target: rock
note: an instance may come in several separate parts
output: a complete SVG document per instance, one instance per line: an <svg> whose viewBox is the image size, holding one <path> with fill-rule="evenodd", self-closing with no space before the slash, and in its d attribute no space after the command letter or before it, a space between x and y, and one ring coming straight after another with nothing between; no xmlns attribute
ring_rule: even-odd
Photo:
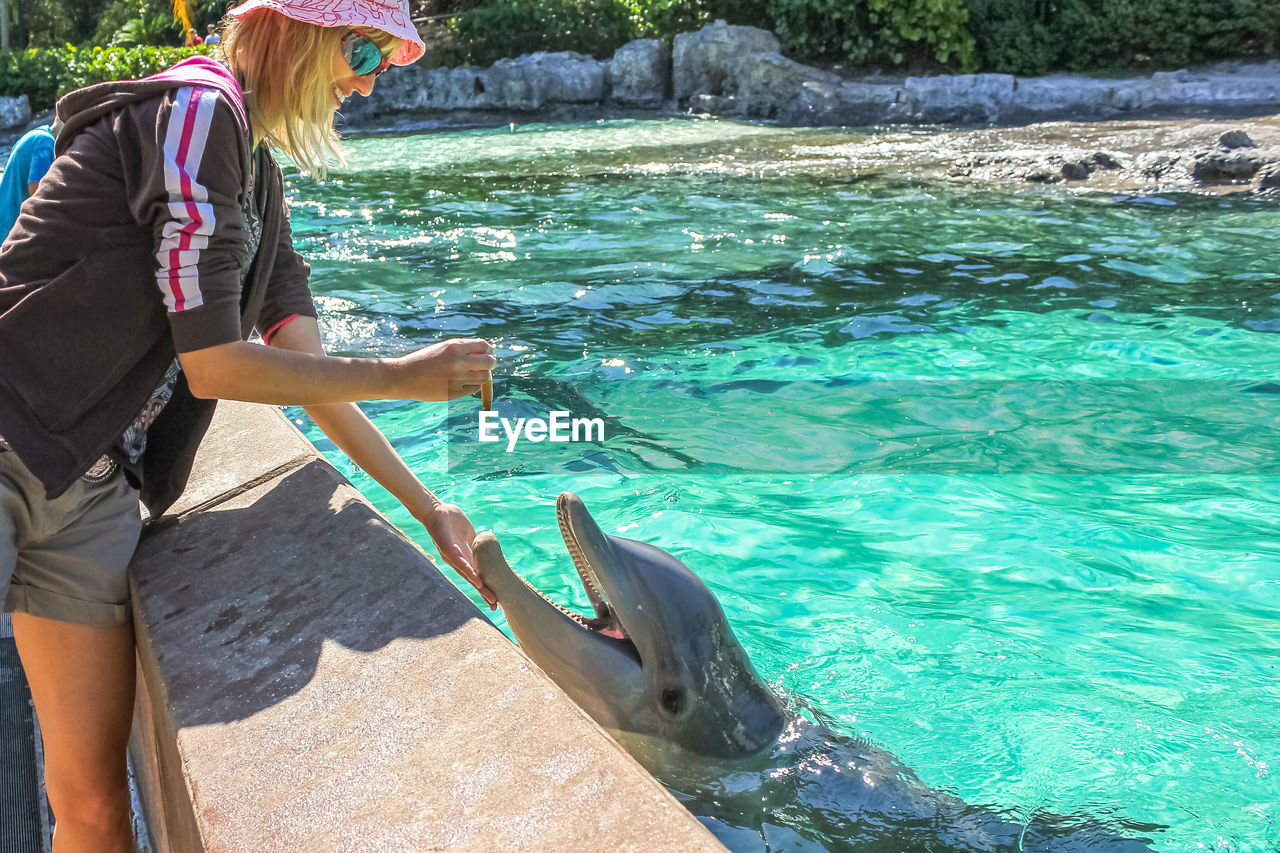
<svg viewBox="0 0 1280 853"><path fill-rule="evenodd" d="M604 64L590 57L570 52L552 53L539 52L514 59L499 60L487 69L466 67L427 69L415 66L396 69L394 73L384 75L368 99L350 99L342 111L344 118L358 123L374 116L389 114L457 110L536 110L548 105L598 103L606 96Z"/></svg>
<svg viewBox="0 0 1280 853"><path fill-rule="evenodd" d="M666 99L671 80L671 49L656 39L642 39L625 44L615 52L609 66L613 100L620 105L643 108L658 108Z"/></svg>
<svg viewBox="0 0 1280 853"><path fill-rule="evenodd" d="M1038 170L1028 173L1023 177L1026 181L1034 183L1053 183L1061 179L1048 171Z"/></svg>
<svg viewBox="0 0 1280 853"><path fill-rule="evenodd" d="M907 77L904 86L906 96L913 104L916 120L928 123L964 123L993 121L998 117L1005 105L1012 101L1015 88L1015 77L1005 74L972 74L968 75L942 75L931 77Z"/></svg>
<svg viewBox="0 0 1280 853"><path fill-rule="evenodd" d="M1150 103L1150 93L1148 87L1138 86L1127 86L1116 89L1111 97L1111 105L1118 110L1127 112L1144 108Z"/></svg>
<svg viewBox="0 0 1280 853"><path fill-rule="evenodd" d="M1258 174L1258 182L1255 189L1260 192L1268 191L1275 192L1280 192L1280 162L1274 162L1262 168Z"/></svg>
<svg viewBox="0 0 1280 853"><path fill-rule="evenodd" d="M725 94L735 96L739 115L752 118L773 119L783 118L789 124L806 124L805 107L798 102L798 96L804 91L807 84L817 84L819 93L837 91L842 81L839 75L803 65L774 52L747 53L728 65L724 87Z"/></svg>
<svg viewBox="0 0 1280 853"><path fill-rule="evenodd" d="M1230 181L1243 181L1251 179L1267 161L1253 149L1216 149L1195 154L1194 162L1191 168L1194 180L1203 183Z"/></svg>
<svg viewBox="0 0 1280 853"><path fill-rule="evenodd" d="M728 25L721 19L694 32L675 35L672 56L672 79L674 96L678 102L683 103L693 96L701 94L723 95L724 82L730 65L748 54L780 51L780 43L775 35L769 31L747 26Z"/></svg>
<svg viewBox="0 0 1280 853"><path fill-rule="evenodd" d="M1220 136L1218 142L1219 146L1226 149L1247 148L1253 148L1257 147L1245 131L1237 129L1225 133Z"/></svg>
<svg viewBox="0 0 1280 853"><path fill-rule="evenodd" d="M810 81L802 84L798 97L787 109L788 114L797 113L795 123L803 125L834 125L853 123L841 120L846 104L842 97L841 84L832 84L815 81Z"/></svg>
<svg viewBox="0 0 1280 853"><path fill-rule="evenodd" d="M1092 171L1090 164L1083 160L1065 162L1061 168L1061 176L1067 180L1084 180L1088 178Z"/></svg>
<svg viewBox="0 0 1280 853"><path fill-rule="evenodd" d="M1182 160L1182 155L1166 152L1156 152L1143 155L1139 158L1142 174L1147 177L1159 180L1177 167Z"/></svg>
<svg viewBox="0 0 1280 853"><path fill-rule="evenodd" d="M1120 164L1107 153L1099 151L1086 157L1065 162L1060 169L1061 178L1068 180L1085 180L1097 169L1116 170L1121 168Z"/></svg>
<svg viewBox="0 0 1280 853"><path fill-rule="evenodd" d="M492 97L487 80L487 71L468 67L438 69L428 74L421 90L422 107L447 109L460 108L475 108L476 104L488 102Z"/></svg>
<svg viewBox="0 0 1280 853"><path fill-rule="evenodd" d="M724 98L721 96L702 94L691 96L688 101L688 107L690 111L696 114L704 114L717 115L722 112Z"/></svg>
<svg viewBox="0 0 1280 853"><path fill-rule="evenodd" d="M1091 155L1084 161L1090 166L1091 170L1096 169L1113 170L1120 169L1121 165L1107 153L1099 151Z"/></svg>
<svg viewBox="0 0 1280 853"><path fill-rule="evenodd" d="M891 114L897 103L901 90L898 86L832 80L827 76L802 82L797 97L780 102L777 119L786 124L809 126L837 125L856 126L890 123L893 119Z"/></svg>
<svg viewBox="0 0 1280 853"><path fill-rule="evenodd" d="M903 97L903 89L897 85L871 84L845 81L839 88L838 95L839 106L835 114L838 119L835 123L846 125L864 125L888 123ZM806 93L815 91L819 88L817 84L806 84Z"/></svg>
<svg viewBox="0 0 1280 853"><path fill-rule="evenodd" d="M1193 104L1214 104L1222 106L1254 106L1274 104L1280 97L1280 78L1274 74L1274 62L1240 69L1231 73L1209 71L1193 73L1185 70L1174 72L1157 72L1151 76L1152 106L1182 110Z"/></svg>
<svg viewBox="0 0 1280 853"><path fill-rule="evenodd" d="M0 129L7 129L25 126L31 121L32 112L27 94L10 97L6 96L0 96Z"/></svg>
<svg viewBox="0 0 1280 853"><path fill-rule="evenodd" d="M546 104L572 104L597 103L603 100L605 92L605 64L588 56L571 52L537 52L512 59L497 60L488 71L489 86L496 89L493 99L498 109L535 110Z"/></svg>
<svg viewBox="0 0 1280 853"><path fill-rule="evenodd" d="M468 67L428 69L418 66L407 66L382 76L370 97L349 99L341 110L342 117L347 123L359 124L377 116L438 110L473 109L480 103L487 103L487 71Z"/></svg>
<svg viewBox="0 0 1280 853"><path fill-rule="evenodd" d="M1116 86L1105 81L1059 75L1017 79L1008 103L1002 109L1000 119L1014 121L1038 121L1050 118L1071 118L1084 112L1095 111L1107 112L1111 110Z"/></svg>
<svg viewBox="0 0 1280 853"><path fill-rule="evenodd" d="M1241 66L1234 71L1209 71L1193 73L1189 71L1157 72L1149 77L1126 80L1110 80L1061 75L1017 79L1011 100L1003 106L1000 121L1039 121L1049 119L1098 119L1122 113L1153 109L1181 113L1196 105L1215 105L1236 107L1273 106L1280 103L1280 74L1276 74L1277 62Z"/></svg>

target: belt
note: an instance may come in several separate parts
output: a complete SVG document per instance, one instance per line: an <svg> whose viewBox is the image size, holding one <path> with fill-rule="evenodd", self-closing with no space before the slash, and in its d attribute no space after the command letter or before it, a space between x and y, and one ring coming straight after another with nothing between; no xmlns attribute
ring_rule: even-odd
<svg viewBox="0 0 1280 853"><path fill-rule="evenodd" d="M89 484L99 484L111 478L120 468L119 464L108 455L103 454L86 473L80 478ZM4 440L3 436L0 436L0 452L12 452L12 446Z"/></svg>
<svg viewBox="0 0 1280 853"><path fill-rule="evenodd" d="M80 479L90 484L99 484L111 478L120 468L118 463L108 455L102 455Z"/></svg>

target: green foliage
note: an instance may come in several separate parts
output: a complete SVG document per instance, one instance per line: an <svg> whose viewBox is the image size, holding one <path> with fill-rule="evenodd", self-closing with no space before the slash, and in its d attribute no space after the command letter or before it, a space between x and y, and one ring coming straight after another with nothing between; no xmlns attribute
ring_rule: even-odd
<svg viewBox="0 0 1280 853"><path fill-rule="evenodd" d="M671 38L717 19L774 29L790 55L805 62L837 62L876 67L940 65L956 71L977 69L1035 76L1056 69L1103 72L1179 66L1224 59L1272 56L1280 49L1280 0L875 0L410 0L419 13L460 12L449 24L450 43L439 56L450 64L487 64L499 58L542 50L572 50L604 58L629 39L641 37ZM0 57L0 77L6 91L25 91L41 104L74 85L60 62L67 44L128 46L180 44L182 35L172 16L170 0L9 0L12 44L49 48L47 56L17 50ZM186 0L199 33L224 15L227 0Z"/></svg>
<svg viewBox="0 0 1280 853"><path fill-rule="evenodd" d="M1223 0L1213 4L1198 0L972 0L967 0L981 68L988 70L1031 75L1054 69L1113 72L1158 67L1176 67L1225 59L1272 55L1280 44L1280 0Z"/></svg>
<svg viewBox="0 0 1280 853"><path fill-rule="evenodd" d="M99 18L90 44L109 45L116 41L122 31L133 21L162 18L172 21L171 6L167 8L161 6L159 0L112 0L104 6ZM175 21L172 26L172 36L167 43L174 44L177 36L177 25Z"/></svg>
<svg viewBox="0 0 1280 853"><path fill-rule="evenodd" d="M177 29L171 17L161 15L135 18L126 21L115 33L110 41L110 46L125 47L157 46L177 43Z"/></svg>
<svg viewBox="0 0 1280 853"><path fill-rule="evenodd" d="M864 4L847 0L768 0L768 10L775 23L774 30L794 57L806 59L846 59L865 52L869 23L866 19Z"/></svg>
<svg viewBox="0 0 1280 853"><path fill-rule="evenodd" d="M96 19L96 25L91 44L125 46L147 45L170 46L182 44L184 35L181 26L173 17L172 0L112 0L104 5ZM218 24L226 8L226 0L185 0L194 25L203 38L208 24Z"/></svg>
<svg viewBox="0 0 1280 853"><path fill-rule="evenodd" d="M860 65L887 66L936 62L966 71L973 63L974 43L968 28L968 11L963 0L768 0L768 8L775 22L775 29L791 54L801 60L851 61Z"/></svg>
<svg viewBox="0 0 1280 853"><path fill-rule="evenodd" d="M450 21L450 46L441 57L449 64L487 65L498 59L539 51L573 51L607 57L623 44L639 36L640 24L635 7L620 0L500 0L491 4L470 9Z"/></svg>
<svg viewBox="0 0 1280 853"><path fill-rule="evenodd" d="M1184 65L1235 56L1265 53L1276 45L1280 29L1280 2L1276 0L1228 0L1210 5L1198 0L1127 0L1073 0L1063 6L1056 29L1067 42L1062 64L1074 70L1132 66L1145 60L1160 66Z"/></svg>
<svg viewBox="0 0 1280 853"><path fill-rule="evenodd" d="M961 70L969 70L973 63L974 43L968 27L968 12L962 0L867 0L872 32L870 54L873 59L878 55L892 60L894 64L900 64L904 56L923 52L926 60L934 60L944 65L950 63Z"/></svg>
<svg viewBox="0 0 1280 853"><path fill-rule="evenodd" d="M68 43L79 43L89 38L93 31L99 13L98 4L77 0L9 0L11 20L11 45L41 47L50 47Z"/></svg>
<svg viewBox="0 0 1280 853"><path fill-rule="evenodd" d="M770 27L771 16L768 7L768 0L650 0L638 4L637 14L642 23L643 36L671 39L675 34L694 31L715 20L722 19L728 23Z"/></svg>
<svg viewBox="0 0 1280 853"><path fill-rule="evenodd" d="M0 55L0 94L11 96L27 94L33 110L44 110L52 105L59 93L59 81L65 70L67 49L28 49L23 51L11 51Z"/></svg>
<svg viewBox="0 0 1280 853"><path fill-rule="evenodd" d="M1054 40L1049 25L1049 3L1045 0L968 0L970 28L974 36L979 63L986 70L1029 76L1041 75L1054 68L1058 58L1059 46Z"/></svg>
<svg viewBox="0 0 1280 853"><path fill-rule="evenodd" d="M605 58L629 39L644 37L670 38L679 33L692 31L717 18L734 23L774 28L792 55L801 60L852 60L861 64L900 64L905 61L941 63L964 69L973 63L973 40L968 31L965 0L495 0L489 4L472 6L455 17L449 27L451 45L440 57L446 63L488 64L499 58L537 51L572 50Z"/></svg>
<svg viewBox="0 0 1280 853"><path fill-rule="evenodd" d="M49 109L60 95L78 88L107 80L136 79L156 73L195 53L208 53L204 48L143 47L137 48L78 48L68 45L61 48L49 49L30 49L0 53L0 94L12 96L27 93L34 111Z"/></svg>

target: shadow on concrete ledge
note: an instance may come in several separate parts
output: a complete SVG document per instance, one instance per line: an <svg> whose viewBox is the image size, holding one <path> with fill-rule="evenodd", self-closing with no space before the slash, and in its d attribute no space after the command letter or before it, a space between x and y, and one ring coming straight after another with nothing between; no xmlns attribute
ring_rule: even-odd
<svg viewBox="0 0 1280 853"><path fill-rule="evenodd" d="M414 545L366 503L326 462L319 460L213 508L186 517L165 532L143 542L134 561L135 581L160 660L180 657L185 665L169 679L170 697L188 725L240 720L300 690L313 678L324 641L331 640L353 651L372 652L400 638L426 638L452 633L470 619L491 627L474 606L428 563Z"/></svg>

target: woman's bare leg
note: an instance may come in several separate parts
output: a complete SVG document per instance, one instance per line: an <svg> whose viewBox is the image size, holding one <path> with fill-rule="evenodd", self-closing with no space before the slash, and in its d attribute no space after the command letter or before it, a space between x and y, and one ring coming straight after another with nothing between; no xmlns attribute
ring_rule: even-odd
<svg viewBox="0 0 1280 853"><path fill-rule="evenodd" d="M133 853L126 761L126 751L134 706L135 668L134 634L131 624L104 628L71 624L13 613L14 638L29 683L43 738L46 787L56 822L53 853Z"/></svg>

